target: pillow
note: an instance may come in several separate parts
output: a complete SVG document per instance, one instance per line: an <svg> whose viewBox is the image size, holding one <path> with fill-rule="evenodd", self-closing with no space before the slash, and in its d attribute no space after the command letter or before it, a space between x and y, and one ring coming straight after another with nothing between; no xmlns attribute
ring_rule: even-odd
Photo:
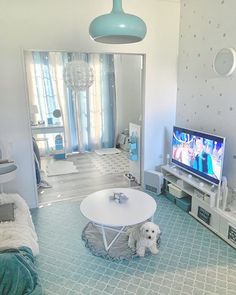
<svg viewBox="0 0 236 295"><path fill-rule="evenodd" d="M4 204L0 205L0 222L13 221L15 220L14 213L14 203L6 203L8 204Z"/></svg>

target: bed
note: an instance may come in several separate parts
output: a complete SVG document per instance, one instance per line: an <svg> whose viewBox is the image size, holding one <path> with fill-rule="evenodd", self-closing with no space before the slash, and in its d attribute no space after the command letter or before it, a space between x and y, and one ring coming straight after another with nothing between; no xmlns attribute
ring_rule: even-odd
<svg viewBox="0 0 236 295"><path fill-rule="evenodd" d="M0 194L0 205L11 203L14 203L14 221L0 222L0 295L25 295L29 294L34 295L39 295L43 294L35 264L35 257L39 252L37 237L28 207L24 200L17 194Z"/></svg>

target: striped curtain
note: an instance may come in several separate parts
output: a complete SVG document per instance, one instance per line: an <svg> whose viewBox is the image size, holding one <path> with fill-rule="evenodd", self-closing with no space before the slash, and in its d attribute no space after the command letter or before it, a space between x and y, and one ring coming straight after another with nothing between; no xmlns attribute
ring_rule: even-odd
<svg viewBox="0 0 236 295"><path fill-rule="evenodd" d="M66 148L67 152L82 152L93 151L100 148L114 147L115 143L116 99L115 91L114 60L112 54L94 54L76 53L54 52L37 52L33 51L26 54L28 84L29 88L30 104L37 105L40 114L36 114L38 120L47 121L48 118L53 118L53 123L58 124L63 124L65 129ZM63 79L63 73L66 63L74 60L82 60L87 62L94 72L94 83L90 88L84 91L74 91L66 86ZM60 109L62 113L62 118L55 119L52 114L55 109Z"/></svg>

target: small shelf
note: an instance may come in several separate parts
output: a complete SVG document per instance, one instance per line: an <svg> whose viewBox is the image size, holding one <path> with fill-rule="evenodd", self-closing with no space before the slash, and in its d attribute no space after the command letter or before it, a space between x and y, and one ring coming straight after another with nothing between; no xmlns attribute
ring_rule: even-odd
<svg viewBox="0 0 236 295"><path fill-rule="evenodd" d="M0 164L0 167L3 168L12 168L8 171L4 172L0 174L0 184L1 184L12 181L15 178L16 174L17 167L14 163L10 163L8 164Z"/></svg>
<svg viewBox="0 0 236 295"><path fill-rule="evenodd" d="M17 166L13 163L10 163L12 164L8 166L12 166L12 170L5 173L0 174L0 193L3 193L3 184L11 181L16 177Z"/></svg>

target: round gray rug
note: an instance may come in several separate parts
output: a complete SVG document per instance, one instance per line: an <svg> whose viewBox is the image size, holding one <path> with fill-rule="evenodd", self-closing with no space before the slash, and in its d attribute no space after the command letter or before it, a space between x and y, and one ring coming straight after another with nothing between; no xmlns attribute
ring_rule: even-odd
<svg viewBox="0 0 236 295"><path fill-rule="evenodd" d="M85 243L85 246L90 249L90 250L95 256L99 256L111 260L129 260L135 257L138 257L135 252L132 251L128 246L128 236L124 233L121 234L108 251L105 250L101 229L97 227L90 221L85 227L82 233L82 239ZM114 238L117 233L106 228L106 236L108 244ZM160 236L156 243L159 248L160 242ZM151 254L149 250L146 250L145 256Z"/></svg>

